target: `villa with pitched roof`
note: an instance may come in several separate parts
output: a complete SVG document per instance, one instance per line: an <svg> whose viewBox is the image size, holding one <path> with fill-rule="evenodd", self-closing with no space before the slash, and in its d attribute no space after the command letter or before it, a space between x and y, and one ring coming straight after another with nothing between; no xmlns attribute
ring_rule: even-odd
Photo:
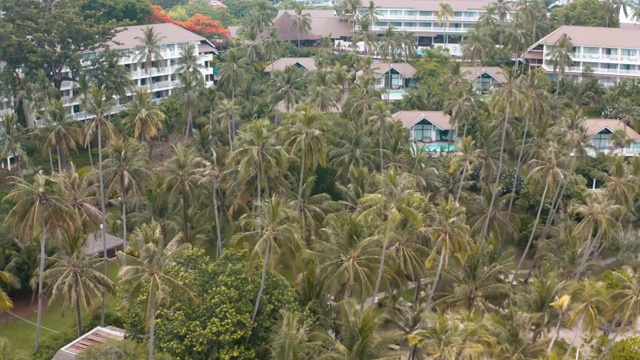
<svg viewBox="0 0 640 360"><path fill-rule="evenodd" d="M474 83L474 88L478 93L487 94L492 87L506 82L506 77L501 67L462 67L460 70L463 78Z"/></svg>
<svg viewBox="0 0 640 360"><path fill-rule="evenodd" d="M307 71L315 71L317 68L315 64L315 59L311 57L304 57L294 58L284 57L286 58L281 58L275 61L266 67L264 71L268 73L275 71L284 71L288 67L295 66Z"/></svg>
<svg viewBox="0 0 640 360"><path fill-rule="evenodd" d="M392 63L376 62L372 64L371 69L376 79L375 89L380 90L385 90L382 96L383 100L396 101L401 100L406 94L408 88L417 88L417 80L415 77L417 70L410 63Z"/></svg>
<svg viewBox="0 0 640 360"><path fill-rule="evenodd" d="M591 148L585 149L590 156L594 156L598 153L603 152L609 154L628 156L636 156L640 155L640 134L620 120L616 119L585 119L586 134L591 138ZM615 134L623 134L624 139L615 140L615 138L620 136ZM622 142L624 146L616 143L621 140L626 140Z"/></svg>
<svg viewBox="0 0 640 360"><path fill-rule="evenodd" d="M423 144L427 150L431 151L442 152L450 151L455 147L451 144L455 141L454 129L450 122L450 116L440 111L429 111L414 110L410 111L400 111L392 115L393 119L401 122L404 128L410 130L410 140L418 144Z"/></svg>

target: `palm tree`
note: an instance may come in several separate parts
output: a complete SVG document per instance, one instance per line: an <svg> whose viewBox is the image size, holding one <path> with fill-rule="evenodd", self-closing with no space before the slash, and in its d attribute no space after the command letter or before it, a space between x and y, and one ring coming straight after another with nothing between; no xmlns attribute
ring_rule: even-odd
<svg viewBox="0 0 640 360"><path fill-rule="evenodd" d="M62 100L54 100L50 102L50 106L46 111L45 127L39 129L41 133L46 133L42 146L42 155L55 149L58 159L58 171L61 173L66 166L66 160L70 151L77 151L77 144L80 140L80 134L77 127L77 123L69 116L68 109L64 108Z"/></svg>
<svg viewBox="0 0 640 360"><path fill-rule="evenodd" d="M83 335L81 307L87 310L94 305L95 299L99 297L103 290L111 294L115 294L115 286L109 278L95 269L98 264L104 261L104 259L86 255L85 250L86 236L77 233L67 236L62 243L61 249L50 259L51 264L44 274L47 290L51 292L50 305L61 297L63 298L63 314L67 309L75 307L77 326L77 337Z"/></svg>
<svg viewBox="0 0 640 360"><path fill-rule="evenodd" d="M578 326L576 333L571 341L565 354L565 358L568 356L578 336L587 334L592 335L597 331L601 321L601 314L608 309L609 305L607 298L607 289L603 283L587 279L583 279L574 286L571 292L571 301L573 305L568 323L569 326L573 326L577 320Z"/></svg>
<svg viewBox="0 0 640 360"><path fill-rule="evenodd" d="M573 45L570 38L567 34L562 34L555 43L552 48L548 55L547 61L553 65L553 71L554 73L558 72L561 80L563 78L567 67L570 67L573 63Z"/></svg>
<svg viewBox="0 0 640 360"><path fill-rule="evenodd" d="M216 117L220 120L220 127L227 127L230 150L231 155L234 153L233 146L233 120L236 115L240 113L240 107L234 103L235 102L229 99L224 99L217 108L215 112Z"/></svg>
<svg viewBox="0 0 640 360"><path fill-rule="evenodd" d="M304 13L303 7L297 2L294 8L294 14L290 17L291 21L290 26L290 30L295 30L297 33L297 47L300 48L301 35L308 33L311 29L312 20L311 19L311 15L308 13Z"/></svg>
<svg viewBox="0 0 640 360"><path fill-rule="evenodd" d="M352 170L359 168L374 169L375 156L369 145L368 139L359 132L350 124L348 128L344 130L344 136L338 141L338 146L330 151L329 155L331 159L331 165L336 167L339 176L346 177Z"/></svg>
<svg viewBox="0 0 640 360"><path fill-rule="evenodd" d="M380 171L384 170L383 143L384 136L387 132L388 126L393 120L391 113L386 103L380 102L376 102L371 110L369 120L378 125L378 129L379 141L379 149Z"/></svg>
<svg viewBox="0 0 640 360"><path fill-rule="evenodd" d="M13 307L13 303L11 299L5 290L5 286L9 286L15 288L20 288L20 284L15 276L11 273L7 271L0 271L0 284L3 284L3 287L0 288L0 311L10 311ZM0 351L0 355L2 354Z"/></svg>
<svg viewBox="0 0 640 360"><path fill-rule="evenodd" d="M93 174L84 172L78 173L73 163L70 163L66 171L60 175L60 181L64 189L65 195L75 216L78 221L78 227L85 233L91 233L96 231L101 221L102 213L97 207L99 200L97 195L98 185L94 181Z"/></svg>
<svg viewBox="0 0 640 360"><path fill-rule="evenodd" d="M180 58L178 58L177 63L178 67L174 73L174 74L179 74L187 72L191 74L192 77L198 79L203 80L203 76L200 70L204 68L204 65L200 61L198 55L198 50L194 44L188 43L183 46L180 52Z"/></svg>
<svg viewBox="0 0 640 360"><path fill-rule="evenodd" d="M480 29L470 29L465 35L464 39L461 43L464 57L469 59L477 66L485 60L489 56L491 49L496 46L488 35L487 32Z"/></svg>
<svg viewBox="0 0 640 360"><path fill-rule="evenodd" d="M22 166L21 165L22 161L29 163L29 157L24 147L27 145L28 134L27 133L20 123L17 114L11 113L4 116L0 117L0 142L2 146L0 149L0 157L5 158L14 157L20 178L23 178Z"/></svg>
<svg viewBox="0 0 640 360"><path fill-rule="evenodd" d="M269 1L263 0L258 0L255 4L252 10L252 14L249 18L250 24L251 26L256 28L258 33L260 33L268 27L273 25L273 18L278 14L275 8Z"/></svg>
<svg viewBox="0 0 640 360"><path fill-rule="evenodd" d="M273 26L267 29L266 35L263 39L261 43L262 48L262 52L264 55L268 55L268 59L272 61L279 55L282 50L283 45L280 39L280 28Z"/></svg>
<svg viewBox="0 0 640 360"><path fill-rule="evenodd" d="M158 68L164 65L164 59L162 53L165 49L165 46L161 44L166 37L158 34L153 26L146 26L143 30L143 35L134 38L140 43L135 49L137 56L139 65L143 63L148 74L148 86L151 92L153 88L152 77L152 70L153 64L155 61Z"/></svg>
<svg viewBox="0 0 640 360"><path fill-rule="evenodd" d="M104 181L102 153L102 147L103 139L110 141L118 138L117 131L109 119L113 103L104 89L94 85L90 90L89 97L86 102L86 108L88 113L93 115L93 118L87 121L85 125L85 141L89 142L93 138L93 134L97 132L98 144L98 162L99 184L100 210L102 215L100 231L103 244L103 256L107 259L106 232L106 215L104 189ZM103 291L102 300L101 325L104 325L104 319L106 308L106 296ZM103 272L105 276L107 272L107 262L103 262Z"/></svg>
<svg viewBox="0 0 640 360"><path fill-rule="evenodd" d="M424 229L425 233L433 242L433 246L430 254L425 263L428 269L438 255L439 261L438 266L432 287L426 302L425 308L429 311L441 274L442 270L448 266L448 260L451 254L456 253L459 258L464 260L470 246L469 227L465 224L466 220L463 208L456 204L451 198L444 200L429 214L430 220L428 224Z"/></svg>
<svg viewBox="0 0 640 360"><path fill-rule="evenodd" d="M201 77L194 76L192 72L185 71L178 75L181 85L177 92L179 98L184 104L184 112L187 117L187 124L186 126L184 142L186 142L193 126L193 112L198 110L198 108L202 105L201 98L201 94L205 84Z"/></svg>
<svg viewBox="0 0 640 360"><path fill-rule="evenodd" d="M163 122L165 119L165 115L162 111L160 106L153 101L152 95L145 86L134 90L133 99L127 105L127 114L123 121L133 134L134 139L144 142L149 142L159 134L163 128Z"/></svg>
<svg viewBox="0 0 640 360"><path fill-rule="evenodd" d="M64 193L64 189L58 179L46 176L41 171L34 176L33 184L17 178L13 179L14 189L3 199L15 204L6 217L6 221L18 231L20 238L23 242L40 235L40 261L38 273L38 314L37 318L34 351L38 351L43 311L42 307L44 296L43 288L44 284L44 272L46 255L45 248L48 234L55 236L60 234L64 231L73 231L77 222L73 217L68 201Z"/></svg>
<svg viewBox="0 0 640 360"><path fill-rule="evenodd" d="M300 150L301 155L299 184L298 195L296 205L296 211L300 216L300 206L305 175L305 168L314 172L317 165L325 166L326 160L326 142L322 132L319 128L322 124L321 114L316 109L311 106L300 107L296 112L295 117L296 121L286 133L286 139L285 146L289 149L292 156Z"/></svg>
<svg viewBox="0 0 640 360"><path fill-rule="evenodd" d="M380 51L381 56L383 60L387 59L388 69L388 78L389 82L388 87L389 91L392 87L392 71L391 62L395 59L397 51L400 45L399 42L398 34L393 28L390 24L384 32L381 37L378 44ZM387 94L387 103L389 100L389 94Z"/></svg>
<svg viewBox="0 0 640 360"><path fill-rule="evenodd" d="M137 201L142 195L143 185L143 181L149 178L151 174L147 167L147 159L144 148L134 139L128 139L125 141L117 141L113 142L107 147L106 151L108 158L104 163L104 174L108 184L107 189L107 193L112 195L119 191L122 198L122 223L124 246L125 252L127 248L127 207L130 196Z"/></svg>
<svg viewBox="0 0 640 360"><path fill-rule="evenodd" d="M283 201L276 197L272 197L263 203L259 203L255 212L244 215L241 219L246 228L253 230L238 234L234 237L233 241L237 242L246 240L251 242L251 259L254 261L258 259L262 260L261 284L257 296L251 320L254 324L259 308L260 302L265 286L265 280L268 266L273 266L274 259L285 247L291 250L296 254L301 254L304 250L297 228L293 225L294 221L294 214L286 205Z"/></svg>
<svg viewBox="0 0 640 360"><path fill-rule="evenodd" d="M451 313L428 313L423 317L426 324L426 329L417 330L409 335L409 345L416 346L425 349L430 359L436 359L441 360L458 358L460 350L463 346L467 337L465 330L465 325Z"/></svg>
<svg viewBox="0 0 640 360"><path fill-rule="evenodd" d="M179 145L174 147L175 155L163 165L162 170L165 175L164 184L164 190L167 191L169 199L177 199L179 192L182 199L183 221L183 233L185 242L189 242L189 220L188 216L190 199L194 199L197 185L201 178L198 169L198 164L196 161L196 155L194 149L188 149Z"/></svg>
<svg viewBox="0 0 640 360"><path fill-rule="evenodd" d="M127 299L130 305L143 299L144 303L144 323L149 323L149 350L148 359L153 360L154 349L155 319L156 308L173 293L186 293L192 297L190 291L176 279L171 277L168 272L169 268L174 265L177 258L190 248L189 244L179 244L179 238L166 242L159 224L154 221L149 224L144 224L134 232L135 241L131 242L136 245L134 249L135 256L118 251L118 257L124 264L117 273L122 283L130 287Z"/></svg>
<svg viewBox="0 0 640 360"><path fill-rule="evenodd" d="M281 101L285 102L287 114L290 111L291 107L296 105L303 97L303 90L305 74L302 70L295 66L290 66L281 71L274 71L270 80L270 87L275 90L271 95L271 100L274 105Z"/></svg>
<svg viewBox="0 0 640 360"><path fill-rule="evenodd" d="M437 10L435 14L437 23L440 27L444 22L445 26L444 32L445 48L448 42L448 37L446 33L448 25L450 27L450 20L454 15L454 11L449 3L440 3L438 11Z"/></svg>
<svg viewBox="0 0 640 360"><path fill-rule="evenodd" d="M550 354L553 348L555 341L558 337L560 329L561 324L564 316L567 312L571 301L571 295L565 294L552 303L550 305L558 310L558 319L556 327L554 333L547 349L547 353Z"/></svg>
<svg viewBox="0 0 640 360"><path fill-rule="evenodd" d="M313 81L307 91L308 95L306 101L322 112L327 113L336 110L340 101L341 95L340 88L333 84L331 74L323 70L317 69L313 77Z"/></svg>
<svg viewBox="0 0 640 360"><path fill-rule="evenodd" d="M7 338L0 338L0 357L4 360L29 360L31 357L27 355L20 351L12 349L9 342Z"/></svg>
<svg viewBox="0 0 640 360"><path fill-rule="evenodd" d="M338 5L342 11L342 17L347 19L348 24L353 26L354 32L355 34L355 27L357 23L358 17L358 9L362 7L362 0L341 0ZM355 48L355 40L354 42L354 50ZM353 41L353 39L350 40Z"/></svg>
<svg viewBox="0 0 640 360"><path fill-rule="evenodd" d="M463 185L466 178L467 172L471 170L478 161L478 152L475 148L475 142L472 137L469 136L461 139L458 151L454 156L450 165L452 169L462 168L462 172L458 189L456 195L456 203L458 203L461 195Z"/></svg>
<svg viewBox="0 0 640 360"><path fill-rule="evenodd" d="M277 326L273 329L270 337L269 348L272 360L300 360L309 359L312 354L318 351L319 344L315 342L311 341L311 336L312 324L309 320L305 320L300 313L282 310L279 315Z"/></svg>
<svg viewBox="0 0 640 360"><path fill-rule="evenodd" d="M209 159L202 159L204 166L202 170L202 178L199 183L206 181L210 181L212 185L212 204L213 208L217 239L216 244L216 259L220 258L222 254L222 247L221 224L218 208L219 204L218 195L220 180L222 173L222 169L220 157L213 146L210 151Z"/></svg>
<svg viewBox="0 0 640 360"><path fill-rule="evenodd" d="M96 85L104 89L109 97L117 97L121 98L127 96L127 90L133 83L130 77L130 71L121 64L120 65L121 55L118 51L106 51L100 53L96 60L96 65L95 72L93 75L93 79ZM83 92L83 96L89 93L87 92Z"/></svg>
<svg viewBox="0 0 640 360"><path fill-rule="evenodd" d="M220 67L219 78L219 82L221 89L231 94L231 99L234 104L236 95L245 85L248 80L249 74L247 70L248 64L247 66L245 59L238 52L235 48L231 48L222 57L223 61ZM236 126L235 121L235 117L233 117L231 123L231 130L235 133Z"/></svg>

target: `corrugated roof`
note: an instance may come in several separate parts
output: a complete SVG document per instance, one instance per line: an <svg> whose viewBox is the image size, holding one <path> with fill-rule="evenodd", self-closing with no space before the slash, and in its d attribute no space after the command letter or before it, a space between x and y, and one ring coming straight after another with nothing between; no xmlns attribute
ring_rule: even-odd
<svg viewBox="0 0 640 360"><path fill-rule="evenodd" d="M314 58L310 57L301 57L297 58L281 58L273 62L273 63L266 67L265 72L278 71L282 71L286 68L293 65L298 64L310 71L313 71L317 69Z"/></svg>
<svg viewBox="0 0 640 360"><path fill-rule="evenodd" d="M153 27L155 31L161 39L160 40L161 45L184 43L206 42L209 43L207 39L177 25L169 23L161 23L163 24L140 25L123 27L118 29L123 31L118 32L109 44L110 49L132 49L140 45L140 40L135 38L138 37L142 38L144 35L144 29L147 27Z"/></svg>
<svg viewBox="0 0 640 360"><path fill-rule="evenodd" d="M409 129L420 121L425 119L437 127L442 130L449 130L454 129L450 123L450 116L440 111L428 111L412 110L410 111L400 111L392 115L393 118L401 122L405 128Z"/></svg>
<svg viewBox="0 0 640 360"><path fill-rule="evenodd" d="M528 49L533 48L539 44L552 45L564 34L568 36L574 46L585 46L640 49L640 30L636 29L625 29L617 28L595 27L579 26L563 25L540 40Z"/></svg>
<svg viewBox="0 0 640 360"><path fill-rule="evenodd" d="M89 234L87 237L87 241L85 245L85 253L88 255L97 255L101 256L103 253L103 243L99 233ZM120 247L124 245L124 239L120 238L107 233L106 236L106 240L107 250L111 250Z"/></svg>
<svg viewBox="0 0 640 360"><path fill-rule="evenodd" d="M506 77L503 71L500 67L462 67L460 70L464 79L472 81L480 76L485 73L487 74L497 81L501 83L506 82Z"/></svg>
<svg viewBox="0 0 640 360"><path fill-rule="evenodd" d="M625 126L623 122L617 119L585 119L585 125L588 136L593 136L601 132L602 130L607 129L612 132L619 130L625 131L629 139L637 141L640 140L640 135L634 129L629 126Z"/></svg>
<svg viewBox="0 0 640 360"><path fill-rule="evenodd" d="M124 339L125 334L125 330L112 326L106 327L97 327L63 347L55 354L52 360L72 360L76 359L77 355L84 351L88 346L99 344L103 344L108 340L114 339L118 341Z"/></svg>
<svg viewBox="0 0 640 360"><path fill-rule="evenodd" d="M402 8L429 11L436 11L440 9L440 3L444 2L441 0L374 0L373 2L375 6L384 9L400 9ZM449 3L454 11L479 10L483 9L486 6L497 2L494 0L449 0L445 3ZM368 7L368 2L363 2L363 8Z"/></svg>
<svg viewBox="0 0 640 360"><path fill-rule="evenodd" d="M376 75L381 76L389 71L389 66L397 71L406 78L413 78L417 71L411 64L407 63L391 63L378 62L374 63L370 66Z"/></svg>

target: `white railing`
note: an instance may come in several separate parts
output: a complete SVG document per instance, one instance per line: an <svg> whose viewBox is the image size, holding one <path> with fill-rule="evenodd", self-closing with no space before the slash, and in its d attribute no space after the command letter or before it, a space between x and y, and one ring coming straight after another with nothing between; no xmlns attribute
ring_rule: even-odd
<svg viewBox="0 0 640 360"><path fill-rule="evenodd" d="M628 157L633 156L640 156L640 148L630 147L621 148L608 147L599 149L590 148L586 149L587 156L594 157L599 153L603 153L611 155L620 155Z"/></svg>
<svg viewBox="0 0 640 360"><path fill-rule="evenodd" d="M153 89L154 91L165 88L168 88L172 86L172 82L170 81L161 81L159 82L153 83Z"/></svg>
<svg viewBox="0 0 640 360"><path fill-rule="evenodd" d="M437 17L433 15L429 16L411 15L407 15L401 14L403 15L390 15L378 16L378 21L408 20L429 21L438 21ZM478 21L479 16L472 17L466 16L459 17L452 17L448 20L452 22L459 21Z"/></svg>
<svg viewBox="0 0 640 360"><path fill-rule="evenodd" d="M603 57L600 57L604 60L619 61L619 56L617 55L605 55L607 54L601 56Z"/></svg>
<svg viewBox="0 0 640 360"><path fill-rule="evenodd" d="M446 27L446 32L444 27L417 27L399 26L392 29L399 31L405 30L410 32L421 31L445 32L448 33L465 33L469 30L466 28L458 28ZM381 26L372 26L370 30L379 31L383 31L387 29L387 27Z"/></svg>
<svg viewBox="0 0 640 360"><path fill-rule="evenodd" d="M639 58L638 56L632 56L622 55L621 58L622 61L629 61L636 62L640 59Z"/></svg>

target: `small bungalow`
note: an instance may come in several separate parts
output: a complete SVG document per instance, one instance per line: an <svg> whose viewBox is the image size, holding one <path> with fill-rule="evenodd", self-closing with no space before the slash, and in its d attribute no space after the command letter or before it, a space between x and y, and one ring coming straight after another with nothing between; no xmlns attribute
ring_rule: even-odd
<svg viewBox="0 0 640 360"><path fill-rule="evenodd" d="M409 129L410 133L410 140L418 144L423 144L428 151L444 152L453 150L456 147L452 144L455 140L454 130L450 122L450 116L440 111L425 111L415 110L413 111L400 111L392 115L393 118L401 122L404 128Z"/></svg>
<svg viewBox="0 0 640 360"><path fill-rule="evenodd" d="M291 58L287 57L285 58L281 58L275 61L266 67L265 72L269 73L273 71L284 71L286 67L294 66L298 67L307 71L315 71L317 68L315 64L315 59L311 57L307 57Z"/></svg>
<svg viewBox="0 0 640 360"><path fill-rule="evenodd" d="M280 40L297 44L299 40L301 47L313 47L320 38L328 38L334 41L340 39L345 40L352 35L353 29L353 25L339 17L334 10L312 10L306 9L302 12L309 15L311 22L309 31L301 31L294 25L295 14L295 10L280 10L273 22L273 26L279 28Z"/></svg>
<svg viewBox="0 0 640 360"><path fill-rule="evenodd" d="M503 71L500 67L462 67L460 70L465 79L473 82L475 90L479 93L483 94L487 94L494 85L505 83L507 79Z"/></svg>
<svg viewBox="0 0 640 360"><path fill-rule="evenodd" d="M640 154L640 134L620 120L616 119L586 119L585 124L587 134L591 139L592 148L586 150L590 156L594 156L600 152L611 154L627 156L636 156ZM618 136L617 134L624 134L624 136Z"/></svg>
<svg viewBox="0 0 640 360"><path fill-rule="evenodd" d="M52 360L75 360L88 346L105 344L108 340L119 341L123 340L125 336L125 330L112 326L108 326L106 327L97 327L68 344L56 352Z"/></svg>
<svg viewBox="0 0 640 360"><path fill-rule="evenodd" d="M88 234L87 239L85 246L85 254L90 256L95 255L99 257L103 257L103 243L100 232ZM111 258L116 256L117 251L122 249L124 245L124 241L123 239L110 234L106 233L106 237L107 257Z"/></svg>
<svg viewBox="0 0 640 360"><path fill-rule="evenodd" d="M372 70L376 77L377 81L375 87L379 90L384 89L387 94L383 94L383 100L389 99L391 101L396 101L402 99L406 94L408 88L417 88L417 80L415 77L417 71L411 64L405 63L391 63L377 62L372 64Z"/></svg>

